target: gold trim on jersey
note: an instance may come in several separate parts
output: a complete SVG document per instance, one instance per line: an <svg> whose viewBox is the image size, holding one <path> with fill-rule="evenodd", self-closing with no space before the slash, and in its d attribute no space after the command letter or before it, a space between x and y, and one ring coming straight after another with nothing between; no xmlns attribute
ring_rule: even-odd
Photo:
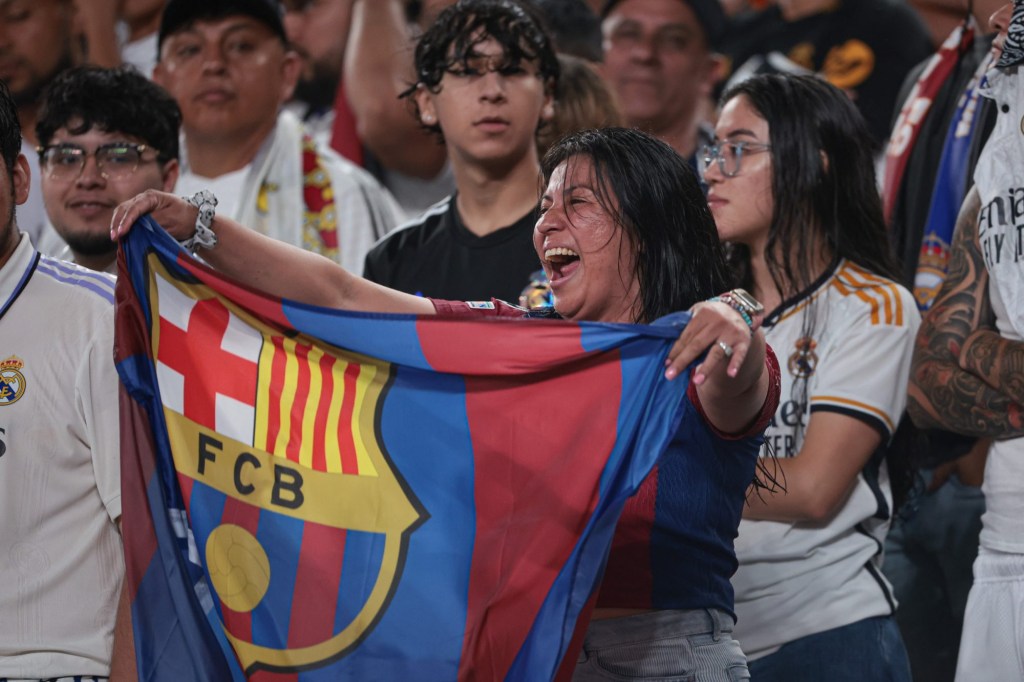
<svg viewBox="0 0 1024 682"><path fill-rule="evenodd" d="M895 282L874 274L845 259L827 284L820 287L806 298L781 315L775 323L777 324L801 311L831 287L844 297L853 295L871 307L871 325L886 324L896 326L904 326L903 301Z"/></svg>
<svg viewBox="0 0 1024 682"><path fill-rule="evenodd" d="M835 396L813 396L810 401L812 408L815 404L830 403L850 407L870 414L882 420L891 434L895 430L895 426L889 416L883 411L877 408L862 402L846 398Z"/></svg>
<svg viewBox="0 0 1024 682"><path fill-rule="evenodd" d="M872 306L872 325L882 324L881 318L884 312L884 324L898 326L903 326L904 320L902 300L896 283L892 281L869 272L853 263L847 262L837 275L835 284L842 294L841 286L848 285L854 289L853 293Z"/></svg>

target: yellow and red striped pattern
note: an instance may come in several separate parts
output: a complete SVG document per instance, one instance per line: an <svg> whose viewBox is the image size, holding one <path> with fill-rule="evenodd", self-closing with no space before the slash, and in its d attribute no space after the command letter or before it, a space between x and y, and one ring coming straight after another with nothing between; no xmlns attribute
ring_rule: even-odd
<svg viewBox="0 0 1024 682"><path fill-rule="evenodd" d="M280 457L286 458L305 467L329 473L378 476L364 442L375 442L373 426L379 388L387 379L388 371L385 365L347 359L325 352L322 348L281 336L269 336L260 355L254 445Z"/></svg>

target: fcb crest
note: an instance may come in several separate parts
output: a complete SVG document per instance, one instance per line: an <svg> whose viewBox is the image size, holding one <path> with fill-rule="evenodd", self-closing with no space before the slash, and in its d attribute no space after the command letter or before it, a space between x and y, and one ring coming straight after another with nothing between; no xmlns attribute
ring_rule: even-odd
<svg viewBox="0 0 1024 682"><path fill-rule="evenodd" d="M817 345L816 341L808 337L801 337L795 343L795 349L788 359L788 369L790 374L795 378L807 378L813 374L816 369L818 357L814 351Z"/></svg>
<svg viewBox="0 0 1024 682"><path fill-rule="evenodd" d="M19 358L13 355L0 362L0 407L17 402L23 396L26 386L26 379L21 370L24 368L24 362Z"/></svg>
<svg viewBox="0 0 1024 682"><path fill-rule="evenodd" d="M320 667L345 655L371 632L385 613L401 578L410 535L428 516L387 455L379 434L379 413L391 382L391 365L275 329L207 289L170 278L156 257L151 255L152 345L171 454L203 569L214 597L213 627L221 627L243 669L291 672Z"/></svg>

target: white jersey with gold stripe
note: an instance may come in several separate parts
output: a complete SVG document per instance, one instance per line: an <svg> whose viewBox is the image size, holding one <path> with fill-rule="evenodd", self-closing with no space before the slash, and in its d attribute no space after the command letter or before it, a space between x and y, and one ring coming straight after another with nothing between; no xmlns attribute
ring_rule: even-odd
<svg viewBox="0 0 1024 682"><path fill-rule="evenodd" d="M818 411L838 412L861 420L877 429L887 443L905 407L913 343L920 320L911 292L844 259L803 296L784 303L765 323L766 338L778 356L783 374L780 406L765 435L779 459L798 454L811 416ZM737 636L750 660L772 653L785 642L871 617L893 613L895 606L890 587L880 572L882 545L889 526L892 505L887 469L878 456L862 471L846 504L827 524L742 520L736 546L740 567L733 580L736 591Z"/></svg>

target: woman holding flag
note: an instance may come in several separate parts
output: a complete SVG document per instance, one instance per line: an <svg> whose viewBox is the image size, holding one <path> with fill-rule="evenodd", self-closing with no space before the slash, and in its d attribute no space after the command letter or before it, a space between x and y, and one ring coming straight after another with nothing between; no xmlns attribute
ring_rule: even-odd
<svg viewBox="0 0 1024 682"><path fill-rule="evenodd" d="M671 312L689 309L692 315L666 359L665 377L673 380L692 364L683 420L675 438L636 495L628 501L620 521L575 679L588 680L696 675L699 680L729 680L745 670L745 657L731 634L734 620L731 576L737 566L732 544L762 443L761 433L776 408L779 391L779 368L759 329L762 307L742 290L714 296L726 289L728 280L724 255L696 177L671 147L638 131L614 128L576 133L555 144L542 163L546 186L534 235L535 248L552 288L555 308L548 315L575 321L650 323ZM188 201L150 190L119 206L112 220L112 238L123 238L136 220L148 213L188 249L202 248L203 260L244 284L294 301L347 310L461 317L526 317L528 312L497 300L474 303L433 300L404 294L361 279L322 257L276 242L214 213L215 200L207 192Z"/></svg>

